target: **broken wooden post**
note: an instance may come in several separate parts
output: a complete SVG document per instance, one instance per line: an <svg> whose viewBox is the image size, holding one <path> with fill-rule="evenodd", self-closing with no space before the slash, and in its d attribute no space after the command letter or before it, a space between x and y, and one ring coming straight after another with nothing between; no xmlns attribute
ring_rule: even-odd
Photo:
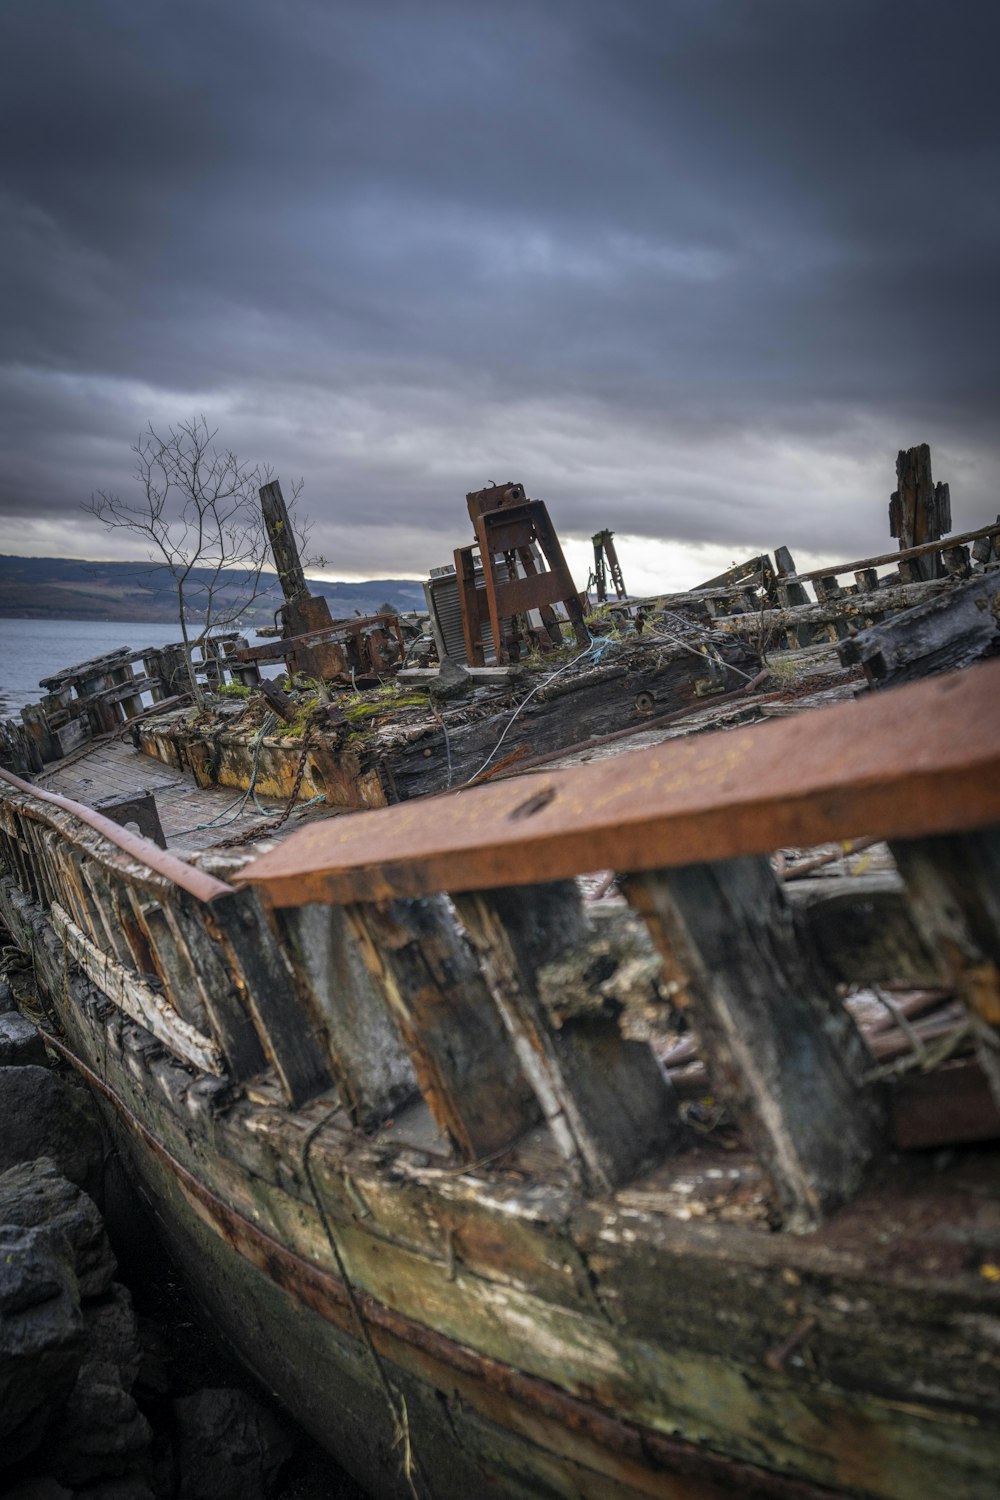
<svg viewBox="0 0 1000 1500"><path fill-rule="evenodd" d="M309 592L292 525L277 479L259 488L261 507L285 603L282 607L283 636L293 638L332 626L333 622L327 599ZM322 681L343 675L346 664L346 655L342 647L333 642L319 641L291 646L285 658L291 675L301 673Z"/></svg>
<svg viewBox="0 0 1000 1500"><path fill-rule="evenodd" d="M784 609L813 604L803 584L795 580L796 567L792 555L787 547L781 546L775 549L774 557L776 572L776 592L778 601ZM787 631L792 647L804 647L813 643L816 638L816 629L808 624L789 626Z"/></svg>
<svg viewBox="0 0 1000 1500"><path fill-rule="evenodd" d="M539 969L584 946L591 936L576 884L562 881L541 885L474 891L454 896L460 917L478 953L489 988L563 1157L589 1186L605 1193L635 1175L642 1164L657 1160L676 1142L680 1129L674 1094L648 1044L623 1038L615 1015L599 1011L558 1025L539 994Z"/></svg>
<svg viewBox="0 0 1000 1500"><path fill-rule="evenodd" d="M509 1038L492 1004L485 983L442 896L379 905L349 906L345 910L367 968L383 994L409 1052L420 1088L435 1121L469 1161L509 1146L537 1120L537 1108Z"/></svg>
<svg viewBox="0 0 1000 1500"><path fill-rule="evenodd" d="M950 492L948 484L932 483L930 445L923 444L898 453L896 467L898 488L891 496L889 510L890 536L899 539L900 549L905 550L941 539L951 528ZM909 560L908 566L912 571L913 581L929 580L945 576L943 565L938 553L930 553Z"/></svg>
<svg viewBox="0 0 1000 1500"><path fill-rule="evenodd" d="M364 962L356 937L343 910L317 902L276 912L279 929L288 943L299 982L303 986L326 1041L326 1050L338 1092L355 1125L366 1131L380 1126L417 1093L416 1076L392 1014Z"/></svg>
<svg viewBox="0 0 1000 1500"><path fill-rule="evenodd" d="M956 989L966 1005L979 1059L996 1101L1000 1105L1000 831L995 827L974 832L890 841L890 847L908 893L920 931L945 966Z"/></svg>
<svg viewBox="0 0 1000 1500"><path fill-rule="evenodd" d="M309 593L291 521L281 490L280 482L276 479L261 487L259 493L263 517L282 592L287 603Z"/></svg>
<svg viewBox="0 0 1000 1500"><path fill-rule="evenodd" d="M210 931L221 943L243 1005L252 1016L256 1032L267 1057L279 1076L287 1102L295 1107L326 1090L330 1083L330 1072L315 1033L317 1025L302 1002L291 965L279 945L269 917L253 891L232 891L216 898L204 908Z"/></svg>
<svg viewBox="0 0 1000 1500"><path fill-rule="evenodd" d="M883 1129L882 1111L872 1090L862 1082L870 1061L862 1040L796 922L766 857L750 856L701 865L692 865L629 876L624 882L626 896L646 920L670 976L689 1004L714 1090L732 1109L744 1133L772 1178L789 1229L805 1231L856 1192L879 1147Z"/></svg>

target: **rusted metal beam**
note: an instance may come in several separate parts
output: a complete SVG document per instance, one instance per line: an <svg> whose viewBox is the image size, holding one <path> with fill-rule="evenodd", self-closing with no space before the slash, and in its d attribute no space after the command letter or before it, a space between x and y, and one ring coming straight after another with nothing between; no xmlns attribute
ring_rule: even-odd
<svg viewBox="0 0 1000 1500"><path fill-rule="evenodd" d="M1000 822L1000 661L875 696L751 728L673 742L603 762L463 791L458 805L432 798L314 824L238 872L235 882L255 885L277 907L322 899L340 903L538 883L599 869L634 871L712 861L871 834L905 837L975 828Z"/></svg>
<svg viewBox="0 0 1000 1500"><path fill-rule="evenodd" d="M209 901L233 891L231 886L195 868L146 839L123 828L85 805L59 795L45 791L0 768L0 783L10 787L29 800L20 804L23 813L44 819L44 806L54 807L69 814L96 832L124 853L202 901Z"/></svg>
<svg viewBox="0 0 1000 1500"><path fill-rule="evenodd" d="M376 615L336 620L318 629L287 637L280 637L263 645L238 649L230 653L225 660L236 662L280 661L292 652L304 646L320 644L334 640L341 636L357 636L366 628L380 626L394 630L400 645L404 645L397 614L378 614Z"/></svg>

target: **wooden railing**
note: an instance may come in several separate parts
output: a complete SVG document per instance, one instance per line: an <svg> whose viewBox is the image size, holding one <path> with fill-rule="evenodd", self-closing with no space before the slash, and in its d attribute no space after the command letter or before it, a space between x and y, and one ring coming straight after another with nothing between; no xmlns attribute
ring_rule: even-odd
<svg viewBox="0 0 1000 1500"><path fill-rule="evenodd" d="M292 1105L335 1085L356 1122L367 1127L387 1120L417 1089L465 1162L494 1157L543 1117L571 1175L590 1191L608 1192L669 1152L684 1135L677 1100L649 1044L624 1035L619 1017L636 991L689 1009L714 1092L727 1103L775 1185L788 1225L806 1227L853 1193L886 1144L882 1095L870 1077L872 1060L770 864L773 850L873 834L888 839L903 878L914 924L964 1001L981 1062L1000 1101L1000 837L1000 662L766 726L680 741L594 764L315 823L241 869L230 884L213 880L91 812L5 776L0 779L0 851L12 885L51 914L71 959L105 992L190 1064L242 1080L272 1064ZM613 869L629 902L598 921L573 876Z"/></svg>
<svg viewBox="0 0 1000 1500"><path fill-rule="evenodd" d="M847 638L851 627L870 625L952 590L955 583L970 576L974 568L994 570L1000 567L1000 517L995 523L917 546L799 573L787 547L776 548L773 561L765 554L707 586L683 594L658 596L642 602L654 606L701 611L721 633L782 641L794 647ZM921 559L935 559L934 575L927 581L920 571ZM891 566L893 570L881 577L877 569Z"/></svg>
<svg viewBox="0 0 1000 1500"><path fill-rule="evenodd" d="M94 738L119 730L124 723L185 700L190 686L182 643L131 651L125 647L67 669L39 682L46 692L41 701L21 708L20 720L0 721L0 760L11 770L28 772L40 770L44 764L63 758ZM247 644L243 636L234 632L208 637L194 648L192 663L197 679L210 689L236 679L246 686L256 685L261 678L255 662L240 661L235 653Z"/></svg>

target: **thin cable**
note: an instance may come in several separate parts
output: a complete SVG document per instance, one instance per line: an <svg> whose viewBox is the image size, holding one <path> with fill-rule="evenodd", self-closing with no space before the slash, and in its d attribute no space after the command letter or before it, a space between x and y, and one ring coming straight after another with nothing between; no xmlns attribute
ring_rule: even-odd
<svg viewBox="0 0 1000 1500"><path fill-rule="evenodd" d="M518 715L534 695L563 672L573 666L595 650L597 643L593 638L581 653L540 681L516 707L493 749L479 768L461 786L467 786L483 773L495 756Z"/></svg>
<svg viewBox="0 0 1000 1500"><path fill-rule="evenodd" d="M171 838L183 837L195 832L203 831L237 821L251 796L257 811L262 816L267 817L271 815L269 811L261 806L255 790L262 744L265 736L277 722L277 716L269 711L254 739L254 752L250 779L246 791L213 818L192 828L171 832Z"/></svg>
<svg viewBox="0 0 1000 1500"><path fill-rule="evenodd" d="M395 1446L401 1446L403 1451L402 1470L413 1500L421 1500L417 1479L429 1493L430 1489L413 1452L405 1397L392 1386L375 1345L356 1290L348 1272L339 1243L329 1219L312 1172L311 1154L315 1139L340 1109L339 1103L308 1130L301 1151L301 1165L331 1251L363 1344L371 1361L389 1411Z"/></svg>
<svg viewBox="0 0 1000 1500"><path fill-rule="evenodd" d="M453 778L453 767L451 745L448 728L441 714L436 708L432 707L433 716L441 728L443 734L446 752L447 764L447 772L446 789L451 789Z"/></svg>

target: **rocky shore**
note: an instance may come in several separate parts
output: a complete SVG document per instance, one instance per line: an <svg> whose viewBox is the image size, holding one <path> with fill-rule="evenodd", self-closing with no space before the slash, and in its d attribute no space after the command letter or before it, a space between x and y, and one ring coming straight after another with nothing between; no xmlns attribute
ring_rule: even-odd
<svg viewBox="0 0 1000 1500"><path fill-rule="evenodd" d="M106 1148L97 1112L85 1088L65 1067L50 1065L41 1035L26 1013L33 1003L31 975L15 964L0 983L0 1493L12 1500L321 1500L364 1500L362 1493L215 1344L157 1245L122 1165Z"/></svg>

